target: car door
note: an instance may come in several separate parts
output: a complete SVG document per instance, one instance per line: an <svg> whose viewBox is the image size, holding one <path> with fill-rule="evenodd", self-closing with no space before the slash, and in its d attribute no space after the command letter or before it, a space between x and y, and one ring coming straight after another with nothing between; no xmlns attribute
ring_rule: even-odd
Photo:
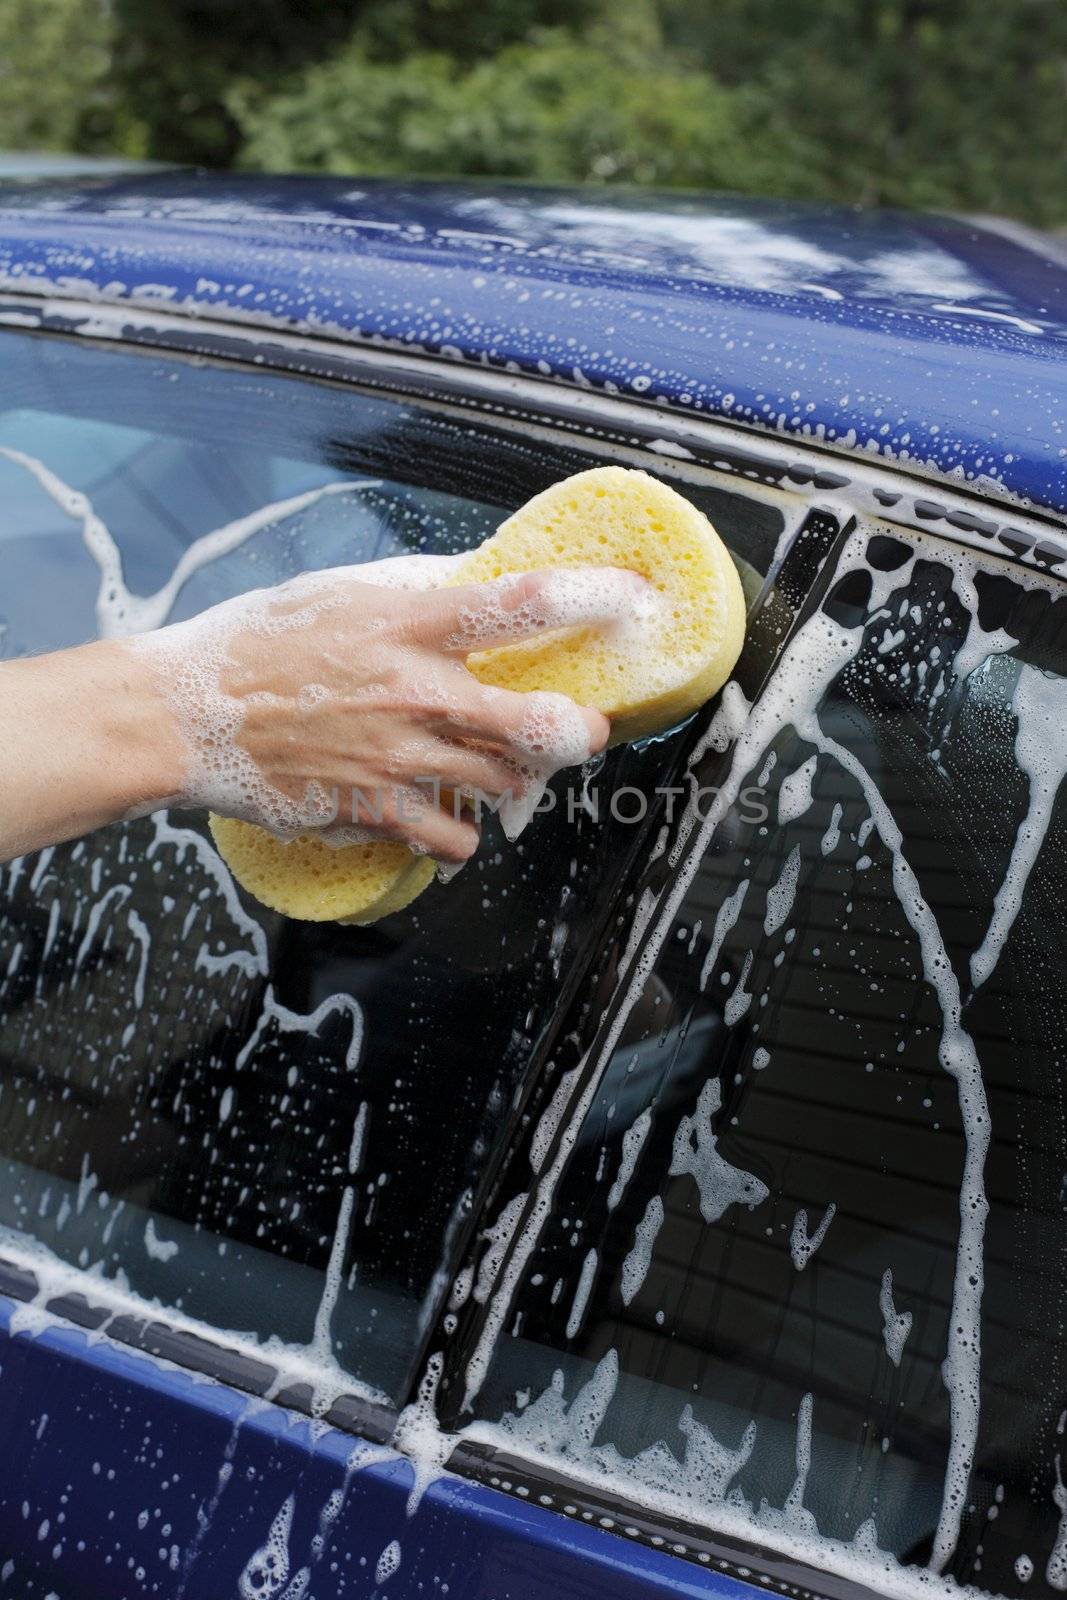
<svg viewBox="0 0 1067 1600"><path fill-rule="evenodd" d="M645 914L632 886L660 847L671 781L693 735L681 729L564 778L527 835L512 849L490 827L476 863L401 915L368 930L296 924L266 912L236 890L197 815L157 814L0 868L0 1282L9 1299L0 1396L8 1469L0 1483L0 1583L23 1595L362 1595L389 1582L393 1592L481 1594L708 1592L709 1575L538 1505L436 1474L456 1445L435 1416L453 1384L438 1338L458 1331L464 1264L549 1082L572 1015L595 1010L611 956ZM818 505L817 485L745 452L711 463L665 445L657 422L635 428L483 404L383 383L380 367L317 383L243 362L7 330L0 432L0 648L7 657L161 624L309 567L471 547L539 488L597 460L623 460L664 474L710 513L734 553L753 601L793 534L818 547L845 515ZM766 593L758 614L784 616L778 591Z"/></svg>
<svg viewBox="0 0 1067 1600"><path fill-rule="evenodd" d="M867 512L796 540L754 615L737 676L712 719L692 727L680 770L680 809L633 889L637 923L620 930L590 1018L577 1019L543 1083L544 1109L500 1187L499 1220L485 1231L493 1271L464 1308L444 1420L465 1430L472 1470L610 1517L636 1540L660 1539L681 1556L826 1593L848 1584L890 1594L1059 1592L1066 1584L1063 1051L1067 599L1064 538L954 511L933 495L924 533Z"/></svg>

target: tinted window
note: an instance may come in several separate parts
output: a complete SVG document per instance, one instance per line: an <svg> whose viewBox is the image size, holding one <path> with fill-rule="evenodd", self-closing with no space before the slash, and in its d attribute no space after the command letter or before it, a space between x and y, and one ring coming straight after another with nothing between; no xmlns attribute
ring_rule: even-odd
<svg viewBox="0 0 1067 1600"><path fill-rule="evenodd" d="M0 1203L5 1253L24 1256L32 1239L53 1283L57 1259L212 1326L268 1341L291 1375L315 1381L322 1404L352 1374L391 1401L403 1398L499 1150L609 914L619 874L647 848L647 825L595 822L561 793L556 812L539 818L514 850L488 829L478 860L447 888L435 886L406 914L369 929L293 924L239 897L194 815L156 816L0 869ZM0 649L7 656L76 642L94 634L100 577L79 526L47 491L47 475L86 494L118 545L129 590L142 597L162 591L196 538L279 502L305 497L298 509L281 509L156 605L157 621L189 615L222 598L303 570L415 550L454 551L479 543L515 505L596 456L344 389L246 371L5 334L0 446L19 454L0 457ZM780 511L707 482L686 489L710 510L749 574L766 566L784 524ZM614 753L590 781L653 789L677 742ZM357 1121L363 1129L362 1164L354 1179L347 1168ZM350 480L352 492L315 493Z"/></svg>
<svg viewBox="0 0 1067 1600"><path fill-rule="evenodd" d="M510 1255L469 1337L462 1383L484 1436L514 1454L549 1456L562 1469L726 1534L788 1547L824 1567L894 1586L893 1562L930 1565L994 1592L1067 1588L1067 1366L1062 1323L1066 1287L1063 896L1067 882L1067 815L1059 788L1067 762L1067 597L1062 586L939 543L853 533L751 712L727 690L739 743L724 754L729 716L692 767L702 785L723 785L721 824L682 849L676 900L659 889L663 918L625 1000L606 995L606 1039L558 1056L567 1106L512 1186L552 1199L547 1223L516 1202Z"/></svg>

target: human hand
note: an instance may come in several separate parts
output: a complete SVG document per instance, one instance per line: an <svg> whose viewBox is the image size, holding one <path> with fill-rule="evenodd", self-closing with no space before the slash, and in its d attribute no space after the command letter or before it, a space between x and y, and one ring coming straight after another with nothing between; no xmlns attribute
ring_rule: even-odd
<svg viewBox="0 0 1067 1600"><path fill-rule="evenodd" d="M613 568L550 570L464 587L437 589L453 558L411 557L303 575L287 584L233 599L192 619L129 642L133 652L148 665L180 737L182 769L174 801L260 824L284 836L320 829L325 840L341 844L374 837L396 839L443 862L464 862L478 846L478 827L453 799L476 794L530 799L563 766L580 763L605 746L610 728L604 715L553 693L520 694L482 685L464 667L468 653L556 629L625 619L648 592L644 579Z"/></svg>

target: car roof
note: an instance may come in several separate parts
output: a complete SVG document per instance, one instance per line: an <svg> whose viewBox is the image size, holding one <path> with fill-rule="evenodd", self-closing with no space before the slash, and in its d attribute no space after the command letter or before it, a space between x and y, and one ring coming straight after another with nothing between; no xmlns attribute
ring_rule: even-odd
<svg viewBox="0 0 1067 1600"><path fill-rule="evenodd" d="M1067 513L1067 252L1054 240L1006 222L717 197L492 185L167 172L0 186L0 288L28 294L101 300L391 346L590 388L811 440L1062 514Z"/></svg>
<svg viewBox="0 0 1067 1600"><path fill-rule="evenodd" d="M43 151L11 151L0 149L0 179L21 179L64 178L141 173L165 170L166 164L157 162Z"/></svg>

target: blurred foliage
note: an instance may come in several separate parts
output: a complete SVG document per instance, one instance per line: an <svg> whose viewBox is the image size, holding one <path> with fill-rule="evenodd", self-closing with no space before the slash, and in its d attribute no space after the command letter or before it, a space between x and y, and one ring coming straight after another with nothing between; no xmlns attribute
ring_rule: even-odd
<svg viewBox="0 0 1067 1600"><path fill-rule="evenodd" d="M825 0L803 7L790 0L364 0L61 0L3 0L0 4L0 146L102 150L183 162L353 173L494 175L548 181L628 181L840 200L1001 212L1053 226L1067 223L1067 6L1063 0Z"/></svg>
<svg viewBox="0 0 1067 1600"><path fill-rule="evenodd" d="M1067 222L1067 5L1059 0L824 0L813 6L793 6L781 0L715 0L703 6L688 0L663 0L660 10L674 48L694 56L727 87L743 84L757 91L767 117L761 135L770 147L801 136L810 154L808 172L793 188L796 194L871 203L948 207L1020 215L1045 224Z"/></svg>
<svg viewBox="0 0 1067 1600"><path fill-rule="evenodd" d="M105 6L83 0L2 0L0 7L0 147L82 149L90 142L93 114L103 108L110 124L113 120L109 83L113 54L113 29Z"/></svg>
<svg viewBox="0 0 1067 1600"><path fill-rule="evenodd" d="M744 91L726 91L705 74L660 60L639 59L552 31L504 49L487 60L460 68L451 56L419 52L405 60L403 69L375 62L359 46L306 73L294 91L266 95L236 91L229 102L246 136L240 159L245 166L323 171L492 175L536 180L629 181L645 184L751 189L774 183L775 175L743 135L750 114ZM777 170L781 184L789 188L788 161Z"/></svg>

